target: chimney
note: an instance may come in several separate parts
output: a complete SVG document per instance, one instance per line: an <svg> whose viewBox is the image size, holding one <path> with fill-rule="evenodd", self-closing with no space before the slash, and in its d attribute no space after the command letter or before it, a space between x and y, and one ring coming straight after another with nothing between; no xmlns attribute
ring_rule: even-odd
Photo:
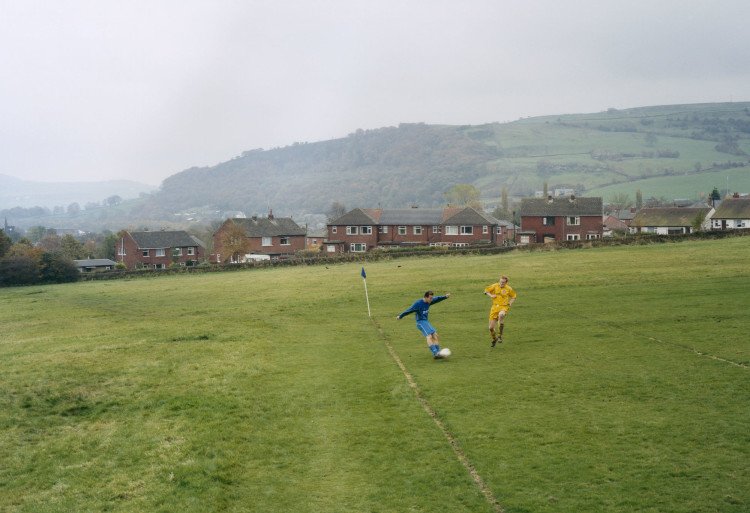
<svg viewBox="0 0 750 513"><path fill-rule="evenodd" d="M552 195L548 195L547 198L547 202L549 203L553 203L553 199Z"/></svg>
<svg viewBox="0 0 750 513"><path fill-rule="evenodd" d="M275 219L274 218L273 214L272 209L269 209L268 219L271 220Z"/></svg>

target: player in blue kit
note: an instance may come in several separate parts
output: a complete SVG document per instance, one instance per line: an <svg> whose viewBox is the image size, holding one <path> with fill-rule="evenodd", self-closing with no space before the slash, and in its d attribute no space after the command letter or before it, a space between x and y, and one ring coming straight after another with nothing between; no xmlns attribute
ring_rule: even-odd
<svg viewBox="0 0 750 513"><path fill-rule="evenodd" d="M443 357L440 352L439 339L436 329L432 326L428 320L429 309L431 305L449 298L451 293L447 293L443 296L434 296L433 291L427 291L422 299L416 301L406 310L398 315L397 319L401 319L405 316L414 313L416 318L416 327L426 338L427 344L434 358L438 359Z"/></svg>

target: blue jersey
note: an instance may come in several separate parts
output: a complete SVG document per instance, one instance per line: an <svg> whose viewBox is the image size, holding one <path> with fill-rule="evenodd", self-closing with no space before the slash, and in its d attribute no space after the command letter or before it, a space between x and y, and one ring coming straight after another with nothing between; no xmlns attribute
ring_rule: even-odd
<svg viewBox="0 0 750 513"><path fill-rule="evenodd" d="M447 296L434 296L430 304L423 299L419 299L412 304L410 308L399 314L398 318L400 319L409 314L415 313L417 323L428 320L428 315L430 306L443 300L447 299Z"/></svg>

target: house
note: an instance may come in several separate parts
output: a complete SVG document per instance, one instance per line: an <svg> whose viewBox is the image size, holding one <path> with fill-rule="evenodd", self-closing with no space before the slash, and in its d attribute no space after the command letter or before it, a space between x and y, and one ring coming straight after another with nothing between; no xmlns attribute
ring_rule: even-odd
<svg viewBox="0 0 750 513"><path fill-rule="evenodd" d="M603 215L603 237L612 237L616 234L624 234L628 233L628 224L622 220L613 215Z"/></svg>
<svg viewBox="0 0 750 513"><path fill-rule="evenodd" d="M323 241L325 240L327 234L327 230L325 228L317 229L308 228L306 232L305 245L305 249L311 251L319 251L323 245Z"/></svg>
<svg viewBox="0 0 750 513"><path fill-rule="evenodd" d="M502 223L493 217L470 207L422 208L415 207L404 209L368 209L356 208L329 222L324 246L327 253L348 252L363 252L378 248L412 247L417 246L443 246L458 247L481 244L497 245L502 244L508 232L513 232L515 227L510 223Z"/></svg>
<svg viewBox="0 0 750 513"><path fill-rule="evenodd" d="M217 263L224 262L236 263L250 260L273 259L283 259L293 256L298 251L305 249L306 229L299 226L290 218L276 218L270 210L267 217L234 218L228 219L219 227L213 235L214 252L211 259Z"/></svg>
<svg viewBox="0 0 750 513"><path fill-rule="evenodd" d="M175 264L182 266L193 266L205 258L205 250L203 242L184 231L149 231L131 232L125 231L117 241L115 249L117 260L125 264L128 269L142 268L163 269Z"/></svg>
<svg viewBox="0 0 750 513"><path fill-rule="evenodd" d="M603 235L603 203L601 197L576 197L572 195L568 197L526 198L522 199L520 208L521 226L517 236L517 243L524 244L538 242L552 242L600 239Z"/></svg>
<svg viewBox="0 0 750 513"><path fill-rule="evenodd" d="M712 207L706 206L702 207L662 207L642 208L633 219L629 228L631 233L650 233L663 235L684 234L693 233L696 225L700 225L700 229L708 230L710 226L710 219L713 212Z"/></svg>
<svg viewBox="0 0 750 513"><path fill-rule="evenodd" d="M84 259L80 260L74 260L75 265L80 272L84 273L104 271L112 270L115 268L116 262L109 259Z"/></svg>
<svg viewBox="0 0 750 513"><path fill-rule="evenodd" d="M726 198L720 203L711 217L711 228L715 230L736 229L750 228L750 197L744 197L734 196L736 197Z"/></svg>

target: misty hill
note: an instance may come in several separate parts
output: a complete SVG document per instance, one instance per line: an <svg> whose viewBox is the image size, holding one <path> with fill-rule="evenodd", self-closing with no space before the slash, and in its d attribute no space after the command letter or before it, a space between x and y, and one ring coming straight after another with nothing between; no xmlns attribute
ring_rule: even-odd
<svg viewBox="0 0 750 513"><path fill-rule="evenodd" d="M119 196L123 199L136 198L142 193L152 192L157 187L132 181L122 180L94 182L46 182L28 181L5 175L0 174L0 210L16 207L45 207L51 209L57 206L66 208L72 203L78 203L82 208L87 203L100 203L107 198L113 196Z"/></svg>
<svg viewBox="0 0 750 513"><path fill-rule="evenodd" d="M344 138L266 150L252 150L216 166L189 169L165 179L147 208L151 215L201 207L264 214L270 206L278 214L301 214L326 211L334 200L351 207L401 207L405 205L437 206L444 203L443 193L455 184L469 183L481 188L486 199L498 198L504 186L515 196L529 195L543 188L574 188L579 194L629 191L632 198L639 187L645 198L650 196L650 180L667 180L674 197L690 197L724 184L715 173L733 175L733 184L750 190L750 102L647 107L588 114L546 116L478 126L450 126L416 123L370 130L359 130ZM686 190L680 190L680 182L690 182Z"/></svg>

